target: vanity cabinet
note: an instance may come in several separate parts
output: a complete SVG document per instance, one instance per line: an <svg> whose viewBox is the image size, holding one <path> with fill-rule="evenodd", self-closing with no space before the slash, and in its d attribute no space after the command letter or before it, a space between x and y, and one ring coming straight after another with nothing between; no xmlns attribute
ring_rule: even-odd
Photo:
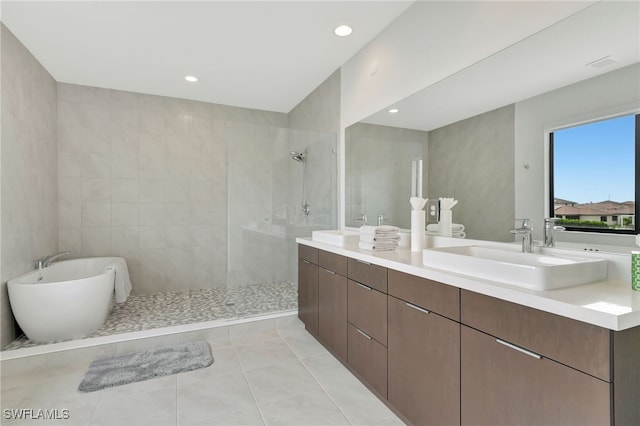
<svg viewBox="0 0 640 426"><path fill-rule="evenodd" d="M383 398L387 397L387 280L387 272L386 268L349 258L348 263L348 365L368 384Z"/></svg>
<svg viewBox="0 0 640 426"><path fill-rule="evenodd" d="M607 425L611 423L610 400L610 384L552 360L505 345L504 341L466 326L462 326L461 335L461 425L574 425L578 426L597 425Z"/></svg>
<svg viewBox="0 0 640 426"><path fill-rule="evenodd" d="M339 255L320 250L318 256L318 337L337 357L346 362L347 358L347 258Z"/></svg>
<svg viewBox="0 0 640 426"><path fill-rule="evenodd" d="M640 424L640 406L637 402L637 394L640 387L640 370L637 366L637 357L640 350L640 327L617 332L593 325L469 291L461 290L461 424L530 425L551 424L574 425L623 425Z"/></svg>
<svg viewBox="0 0 640 426"><path fill-rule="evenodd" d="M387 348L375 339L349 322L348 327L348 364L353 370L363 381L371 386L382 398L386 399L387 395Z"/></svg>
<svg viewBox="0 0 640 426"><path fill-rule="evenodd" d="M348 321L356 327L370 336L386 347L387 343L387 295L370 287L352 280L348 280Z"/></svg>
<svg viewBox="0 0 640 426"><path fill-rule="evenodd" d="M306 330L316 337L318 333L318 249L300 245L299 247L298 270L298 317L305 325Z"/></svg>
<svg viewBox="0 0 640 426"><path fill-rule="evenodd" d="M640 347L640 327L615 331L398 271L300 245L299 254L299 315L306 328L383 400L410 424L421 425L640 425L640 369L637 364Z"/></svg>
<svg viewBox="0 0 640 426"><path fill-rule="evenodd" d="M458 317L459 295L458 289L389 269L388 324L388 401L412 423L416 425L460 425L460 323L435 312L445 312L453 317Z"/></svg>

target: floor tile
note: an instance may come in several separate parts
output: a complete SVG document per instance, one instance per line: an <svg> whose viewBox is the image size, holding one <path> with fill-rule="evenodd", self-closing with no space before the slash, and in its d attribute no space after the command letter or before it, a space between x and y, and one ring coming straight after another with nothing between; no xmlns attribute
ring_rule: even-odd
<svg viewBox="0 0 640 426"><path fill-rule="evenodd" d="M327 354L329 353L325 347L321 344L302 327L286 327L277 331L287 344L291 348L298 358L304 358L316 355Z"/></svg>
<svg viewBox="0 0 640 426"><path fill-rule="evenodd" d="M301 360L318 381L327 393L351 422L356 425L368 426L379 425L400 425L404 424L396 415L331 355L327 354L308 358Z"/></svg>
<svg viewBox="0 0 640 426"><path fill-rule="evenodd" d="M258 403L263 404L276 400L288 398L296 395L313 391L321 390L321 388L313 377L299 361L295 361L285 362L247 371L245 373Z"/></svg>
<svg viewBox="0 0 640 426"><path fill-rule="evenodd" d="M290 425L294 426L303 425L311 426L316 425L330 425L334 426L345 425L350 425L350 423L324 391L320 390L311 392L280 400L271 403L261 404L261 408L265 421L268 426L285 425Z"/></svg>
<svg viewBox="0 0 640 426"><path fill-rule="evenodd" d="M150 392L143 392L135 394L122 398L117 398L100 400L91 421L90 425L111 425L115 426L136 425L152 425L156 426L176 424L176 390L172 388L170 389L163 389Z"/></svg>
<svg viewBox="0 0 640 426"><path fill-rule="evenodd" d="M26 397L21 402L23 408L69 408L85 406L97 403L99 397L98 393L80 393L77 388L82 378L74 375L52 379L42 383L37 383L31 386Z"/></svg>
<svg viewBox="0 0 640 426"><path fill-rule="evenodd" d="M219 349L212 349L212 354L214 361L211 366L205 368L179 374L177 378L179 384L183 385L204 380L213 380L218 377L231 374L237 375L243 373L235 350L231 347Z"/></svg>
<svg viewBox="0 0 640 426"><path fill-rule="evenodd" d="M178 408L178 424L192 424L207 419L233 417L235 412L249 410L258 410L250 388L243 374L237 373L211 379L207 379L185 383L180 382L178 386L177 398Z"/></svg>
<svg viewBox="0 0 640 426"><path fill-rule="evenodd" d="M290 361L297 361L297 357L280 336L276 334L276 338L267 339L244 345L236 346L236 351L242 368L246 371Z"/></svg>
<svg viewBox="0 0 640 426"><path fill-rule="evenodd" d="M232 410L211 410L208 417L203 417L196 419L180 420L178 424L180 426L255 426L265 425L257 406L234 411Z"/></svg>

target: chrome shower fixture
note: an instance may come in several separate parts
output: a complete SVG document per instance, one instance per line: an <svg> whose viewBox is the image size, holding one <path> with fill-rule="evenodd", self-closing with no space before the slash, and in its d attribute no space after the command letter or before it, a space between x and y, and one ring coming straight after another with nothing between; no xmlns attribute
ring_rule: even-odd
<svg viewBox="0 0 640 426"><path fill-rule="evenodd" d="M291 158L296 161L303 163L307 160L306 159L307 150L305 149L304 151L300 153L296 151L291 151L290 154Z"/></svg>

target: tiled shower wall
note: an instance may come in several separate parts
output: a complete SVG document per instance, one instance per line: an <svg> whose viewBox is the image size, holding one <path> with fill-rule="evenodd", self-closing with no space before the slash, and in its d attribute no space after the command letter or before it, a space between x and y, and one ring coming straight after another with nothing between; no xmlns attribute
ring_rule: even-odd
<svg viewBox="0 0 640 426"><path fill-rule="evenodd" d="M1 85L2 97L1 196L2 210L1 237L2 253L0 305L1 309L1 348L14 339L13 320L9 304L6 281L32 269L35 259L57 251L57 218L55 206L57 202L56 164L56 83L54 79L4 25L0 24L2 60L2 75Z"/></svg>
<svg viewBox="0 0 640 426"><path fill-rule="evenodd" d="M143 294L225 285L227 253L227 185L226 134L229 122L287 128L287 114L231 107L185 100L67 84L58 84L58 170L59 250L70 250L75 257L86 256L119 255L126 258L136 293Z"/></svg>

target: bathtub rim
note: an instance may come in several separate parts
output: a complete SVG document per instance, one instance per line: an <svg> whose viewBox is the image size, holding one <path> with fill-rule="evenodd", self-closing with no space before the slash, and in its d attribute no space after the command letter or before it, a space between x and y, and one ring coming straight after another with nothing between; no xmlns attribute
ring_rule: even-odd
<svg viewBox="0 0 640 426"><path fill-rule="evenodd" d="M62 281L28 282L20 282L23 280L34 275L38 275L39 269L34 269L24 273L7 281L7 289L10 285L13 286L46 285L67 284L86 279L103 275L107 273L115 273L111 269L104 269L110 262L106 262L103 270L92 275ZM47 268L55 267L58 264L63 264L69 262L77 262L89 259L124 259L123 257L109 256L110 257L102 256L96 257L87 257L71 259L55 262ZM46 271L47 267L42 269Z"/></svg>

